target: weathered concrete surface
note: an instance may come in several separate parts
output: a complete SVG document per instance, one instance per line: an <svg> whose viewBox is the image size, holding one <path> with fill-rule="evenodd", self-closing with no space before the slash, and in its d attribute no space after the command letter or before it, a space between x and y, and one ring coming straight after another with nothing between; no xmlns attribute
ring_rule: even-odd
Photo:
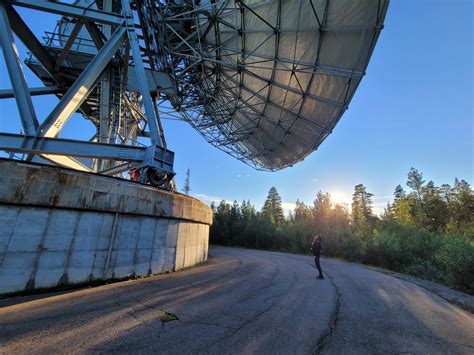
<svg viewBox="0 0 474 355"><path fill-rule="evenodd" d="M48 166L9 161L0 159L0 294L115 278L123 278L148 275L180 269L207 260L209 226L212 221L212 213L209 207L198 200L181 194L173 193L123 180Z"/></svg>
<svg viewBox="0 0 474 355"><path fill-rule="evenodd" d="M185 271L87 289L59 295L51 294L41 299L29 296L0 301L0 351L6 353L144 353L189 354L200 353L223 354L301 354L320 353L343 354L472 354L474 347L474 317L426 290L399 279L370 270L364 266L333 260L322 260L322 266L326 276L326 280L317 280L312 257L230 248L211 248L209 263ZM165 311L177 315L178 321L162 322Z"/></svg>

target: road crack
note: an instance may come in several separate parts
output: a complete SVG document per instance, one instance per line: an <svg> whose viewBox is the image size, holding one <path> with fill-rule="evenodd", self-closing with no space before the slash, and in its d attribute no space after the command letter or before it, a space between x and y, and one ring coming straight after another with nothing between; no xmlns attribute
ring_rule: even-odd
<svg viewBox="0 0 474 355"><path fill-rule="evenodd" d="M340 293L339 289L336 285L332 277L326 272L325 274L329 279L335 290L336 294L336 299L335 306L331 314L328 326L325 332L318 340L315 347L315 353L320 355L325 348L329 342L331 337L335 330L339 318L340 306Z"/></svg>

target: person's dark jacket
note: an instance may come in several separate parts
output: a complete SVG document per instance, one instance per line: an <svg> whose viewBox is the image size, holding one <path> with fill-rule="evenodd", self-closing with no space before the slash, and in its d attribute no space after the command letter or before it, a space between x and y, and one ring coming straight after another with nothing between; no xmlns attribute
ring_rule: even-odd
<svg viewBox="0 0 474 355"><path fill-rule="evenodd" d="M321 244L319 240L314 240L316 241L313 241L311 249L313 253L314 256L320 256L322 248L321 249Z"/></svg>

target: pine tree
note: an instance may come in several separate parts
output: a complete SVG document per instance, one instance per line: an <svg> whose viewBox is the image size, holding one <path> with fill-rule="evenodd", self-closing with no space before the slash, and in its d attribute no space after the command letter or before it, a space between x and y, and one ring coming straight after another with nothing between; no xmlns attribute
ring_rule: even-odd
<svg viewBox="0 0 474 355"><path fill-rule="evenodd" d="M406 192L401 185L396 185L394 193L394 200L389 210L387 206L387 211L383 217L384 220L388 218L392 217L400 224L407 225L411 225L415 224L415 221L413 213L414 205L417 201L416 197L412 195L407 196Z"/></svg>
<svg viewBox="0 0 474 355"><path fill-rule="evenodd" d="M442 232L448 220L448 205L444 200L439 188L435 186L434 182L430 180L422 189L423 209L425 220L423 227L433 231L437 231Z"/></svg>
<svg viewBox="0 0 474 355"><path fill-rule="evenodd" d="M406 194L402 186L401 185L397 185L395 188L394 195L394 200L395 202L406 197Z"/></svg>
<svg viewBox="0 0 474 355"><path fill-rule="evenodd" d="M399 200L394 203L394 210L395 216L397 223L404 225L416 225L417 223L416 215L415 211L417 210L417 205L419 204L417 199L414 195L410 194L404 198Z"/></svg>
<svg viewBox="0 0 474 355"><path fill-rule="evenodd" d="M229 244L231 231L229 227L230 225L229 221L230 219L230 211L231 207L226 201L222 200L216 208L214 213L213 220L213 225L211 231L210 239L212 243L221 244L225 245Z"/></svg>
<svg viewBox="0 0 474 355"><path fill-rule="evenodd" d="M410 201L411 210L410 212L412 216L414 222L416 226L422 227L427 226L429 222L426 212L425 202L423 198L423 193L425 180L423 180L423 174L416 169L412 167L409 172L407 176L407 180L406 185L413 191L407 196Z"/></svg>
<svg viewBox="0 0 474 355"><path fill-rule="evenodd" d="M453 190L453 218L458 222L463 223L467 223L474 222L474 192L470 185L467 181L456 178L455 179Z"/></svg>
<svg viewBox="0 0 474 355"><path fill-rule="evenodd" d="M449 205L451 201L452 194L453 192L451 186L448 184L442 184L440 188L440 192L445 202Z"/></svg>
<svg viewBox="0 0 474 355"><path fill-rule="evenodd" d="M237 201L234 200L229 213L229 220L230 242L231 244L235 244L237 240L241 238L242 222L241 208L240 207Z"/></svg>
<svg viewBox="0 0 474 355"><path fill-rule="evenodd" d="M247 222L251 220L251 219L255 217L256 213L255 207L249 202L251 201L246 201L244 200L241 205L241 214L244 221Z"/></svg>
<svg viewBox="0 0 474 355"><path fill-rule="evenodd" d="M375 224L377 217L372 214L372 198L373 194L367 191L366 187L362 183L355 186L351 205L352 227L355 234L361 237L367 245L371 244L373 241L372 236L374 232Z"/></svg>
<svg viewBox="0 0 474 355"><path fill-rule="evenodd" d="M367 221L373 218L372 207L372 198L373 194L367 191L365 186L362 184L357 184L355 188L353 196L352 209L354 210L360 209L362 214Z"/></svg>
<svg viewBox="0 0 474 355"><path fill-rule="evenodd" d="M381 220L386 223L389 223L394 221L395 219L395 209L396 203L393 204L387 203L386 207L385 207L383 212L381 216Z"/></svg>
<svg viewBox="0 0 474 355"><path fill-rule="evenodd" d="M326 235L330 232L328 227L329 217L331 210L331 203L330 194L319 191L317 194L313 204L313 211L314 225L316 232L321 234Z"/></svg>
<svg viewBox="0 0 474 355"><path fill-rule="evenodd" d="M310 208L298 199L296 202L296 205L294 211L293 219L298 222L305 221L309 221L311 218L311 213L312 215Z"/></svg>
<svg viewBox="0 0 474 355"><path fill-rule="evenodd" d="M280 196L275 187L272 187L269 191L267 198L262 209L262 214L269 220L273 223L277 223L278 224L284 222L284 212L282 206L282 201Z"/></svg>
<svg viewBox="0 0 474 355"><path fill-rule="evenodd" d="M408 175L407 186L411 188L416 194L421 205L422 204L423 205L422 195L422 191L423 185L425 181L423 179L423 174L416 169L412 167L409 172Z"/></svg>
<svg viewBox="0 0 474 355"><path fill-rule="evenodd" d="M183 192L188 195L190 190L191 190L190 185L190 169L188 168L186 173L186 177L185 182L183 188Z"/></svg>

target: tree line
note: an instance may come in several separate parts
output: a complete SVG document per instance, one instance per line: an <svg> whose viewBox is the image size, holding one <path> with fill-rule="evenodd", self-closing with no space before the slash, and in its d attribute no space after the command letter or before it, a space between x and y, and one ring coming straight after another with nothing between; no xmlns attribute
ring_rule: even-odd
<svg viewBox="0 0 474 355"><path fill-rule="evenodd" d="M275 187L271 188L261 210L257 210L250 201L212 204L214 219L210 234L210 243L307 254L314 234L323 235L323 255L374 265L440 282L469 293L474 294L474 191L466 180L455 179L453 185L445 184L437 187L433 181L425 181L421 172L413 168L407 174L406 191L401 185L395 186L393 202L388 204L381 215L376 215L373 210L373 196L362 183L355 186L350 209L345 205L332 202L330 193L318 192L312 204L308 205L298 200L295 209L285 216L280 195Z"/></svg>

